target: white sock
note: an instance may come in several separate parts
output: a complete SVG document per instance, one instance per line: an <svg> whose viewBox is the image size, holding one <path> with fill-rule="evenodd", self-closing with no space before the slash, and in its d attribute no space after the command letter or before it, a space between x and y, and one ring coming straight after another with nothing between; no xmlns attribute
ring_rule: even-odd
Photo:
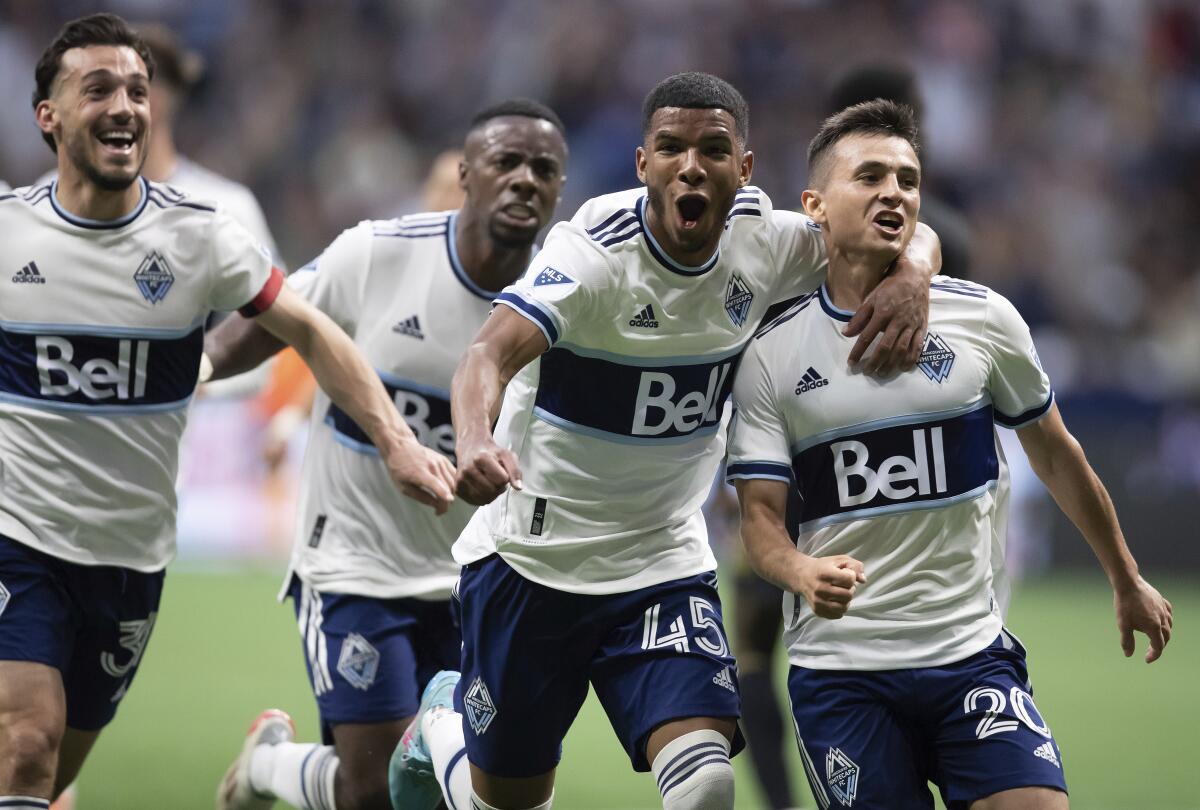
<svg viewBox="0 0 1200 810"><path fill-rule="evenodd" d="M470 796L471 805L468 805L468 810L500 810L485 802L472 792ZM551 796L546 802L526 810L550 810L553 799L553 792Z"/></svg>
<svg viewBox="0 0 1200 810"><path fill-rule="evenodd" d="M732 810L734 803L734 774L729 758L730 742L719 732L707 728L685 734L667 744L659 753L652 764L652 771L663 799L663 810Z"/></svg>
<svg viewBox="0 0 1200 810"><path fill-rule="evenodd" d="M50 805L50 799L28 796L6 795L0 797L0 807L4 810L47 810Z"/></svg>
<svg viewBox="0 0 1200 810"><path fill-rule="evenodd" d="M335 777L339 762L333 746L283 742L272 745L264 744L256 746L252 755L250 767L250 783L255 790L278 798L301 810L336 810L334 789Z"/></svg>
<svg viewBox="0 0 1200 810"><path fill-rule="evenodd" d="M422 735L430 753L437 779L449 810L471 810L472 790L469 765L466 754L461 714L449 709L428 711L422 718Z"/></svg>

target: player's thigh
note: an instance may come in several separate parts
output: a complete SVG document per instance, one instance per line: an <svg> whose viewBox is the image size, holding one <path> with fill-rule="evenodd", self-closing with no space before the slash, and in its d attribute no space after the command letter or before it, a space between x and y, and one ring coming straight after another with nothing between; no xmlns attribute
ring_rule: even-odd
<svg viewBox="0 0 1200 810"><path fill-rule="evenodd" d="M857 806L895 810L931 810L935 805L927 784L928 766L920 735L893 707L902 685L888 680L892 673L811 670L792 666L787 680L798 747L810 787L819 807Z"/></svg>
<svg viewBox="0 0 1200 810"><path fill-rule="evenodd" d="M323 740L328 744L336 743L336 726L389 726L416 715L424 682L420 678L421 654L414 640L421 620L421 604L409 599L383 599L320 591L294 577L288 591L293 598L309 678L319 709ZM384 757L384 775L391 748Z"/></svg>
<svg viewBox="0 0 1200 810"><path fill-rule="evenodd" d="M41 663L26 661L0 660L0 753L0 787L10 784L15 771L39 771L45 778L54 771L65 725L66 705L59 670Z"/></svg>
<svg viewBox="0 0 1200 810"><path fill-rule="evenodd" d="M647 757L647 745L653 732L671 722L685 720L719 721L722 729L728 728L735 755L745 745L736 723L741 711L736 668L724 630L715 574L711 572L605 598L602 614L608 620L605 635L590 667L592 685L636 771L649 771L653 757ZM669 741L658 735L659 749Z"/></svg>
<svg viewBox="0 0 1200 810"><path fill-rule="evenodd" d="M341 723L333 726L332 735L339 762L336 784L336 806L350 810L363 810L370 808L391 809L388 785L388 766L390 758L412 716L395 721L372 723Z"/></svg>
<svg viewBox="0 0 1200 810"><path fill-rule="evenodd" d="M1068 810L1070 804L1066 793L1053 789L1042 787L1029 787L1003 791L970 803L970 810Z"/></svg>
<svg viewBox="0 0 1200 810"><path fill-rule="evenodd" d="M597 643L593 620L597 597L567 593L531 582L515 572L497 554L464 567L456 590L463 641L461 679L455 693L455 707L463 714L466 749L472 765L500 787L518 779L514 791L524 790L523 779L536 778L541 784L554 770L561 756L561 742L587 696L587 666Z"/></svg>
<svg viewBox="0 0 1200 810"><path fill-rule="evenodd" d="M959 663L922 670L922 694L930 696L928 713L937 719L936 754L933 777L951 810L965 810L979 800L1021 788L1045 788L1066 795L1066 786L1060 751L1047 722L1034 701L1023 646L1005 630L990 647Z"/></svg>

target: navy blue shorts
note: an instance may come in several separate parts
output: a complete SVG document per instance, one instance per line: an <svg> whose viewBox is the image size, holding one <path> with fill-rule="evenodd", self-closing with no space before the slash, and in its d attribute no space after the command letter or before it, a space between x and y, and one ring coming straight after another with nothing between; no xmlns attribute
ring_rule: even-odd
<svg viewBox="0 0 1200 810"><path fill-rule="evenodd" d="M821 810L842 807L926 810L935 807L926 782L936 783L949 810L965 810L974 801L1004 790L1038 785L1066 791L1061 754L1047 724L1034 704L1022 645L1005 631L988 648L962 661L938 667L884 671L825 671L791 667L788 682L795 724L807 777Z"/></svg>
<svg viewBox="0 0 1200 810"><path fill-rule="evenodd" d="M0 534L0 660L38 662L60 671L66 696L67 726L89 732L101 729L111 721L141 662L157 615L165 572L143 573L120 567L79 565L48 555Z"/></svg>
<svg viewBox="0 0 1200 810"><path fill-rule="evenodd" d="M316 591L294 576L289 586L304 647L306 665L320 714L323 742L333 744L332 727L342 723L369 724L400 720L416 714L424 686L440 669L458 669L461 641L449 600L427 601L409 598L386 599Z"/></svg>
<svg viewBox="0 0 1200 810"><path fill-rule="evenodd" d="M455 694L455 705L462 714L469 761L491 775L526 778L552 770L561 758L561 743L585 699L590 681L636 771L649 771L644 749L650 732L667 721L693 717L737 718L741 715L736 670L723 627L715 573L707 573L620 594L580 595L542 586L520 576L496 554L463 568L456 593L463 632L462 678ZM733 753L745 746L739 730Z"/></svg>

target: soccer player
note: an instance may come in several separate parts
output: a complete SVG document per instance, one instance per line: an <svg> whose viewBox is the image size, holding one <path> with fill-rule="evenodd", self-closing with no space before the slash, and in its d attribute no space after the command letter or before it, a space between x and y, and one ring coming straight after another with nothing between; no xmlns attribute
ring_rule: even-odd
<svg viewBox="0 0 1200 810"><path fill-rule="evenodd" d="M805 216L773 210L766 193L749 185L754 156L746 149L748 110L739 92L717 77L692 72L667 78L650 92L643 106L643 145L636 149L636 173L645 186L587 202L571 221L557 225L526 275L504 293L456 372L452 392L461 497L481 505L453 549L463 568L457 591L464 642L462 679L453 701L464 714L476 809L549 808L561 742L592 683L636 771L653 771L667 808L732 808L731 751L740 747L736 670L724 633L713 560L700 510L724 452L724 407L739 357L769 303L813 289L826 262L819 234ZM923 323L928 275L936 261L936 237L929 237L878 291L873 303L896 314L881 342L893 351L868 356L872 369L902 362Z"/></svg>
<svg viewBox="0 0 1200 810"><path fill-rule="evenodd" d="M932 284L928 335L917 368L884 378L860 375L840 360L849 345L841 330L856 306L878 286L914 231L921 197L916 125L910 108L878 99L851 107L827 119L809 147L810 187L802 196L804 209L820 227L830 261L826 283L761 330L747 350L736 378L728 471L739 492L745 549L758 572L785 591L792 711L809 782L820 807L933 808L927 781L935 782L950 810L1047 810L1068 807L1061 756L1048 724L1034 704L1022 644L1004 628L993 587L993 557L1000 545L1006 488L994 425L1016 429L1033 467L1094 550L1113 586L1122 647L1131 656L1134 629L1150 636L1147 663L1158 659L1171 635L1171 604L1139 576L1108 495L1063 423L1025 323L1007 300L984 286L937 276ZM792 481L803 499L798 547L789 539L783 516Z"/></svg>
<svg viewBox="0 0 1200 810"><path fill-rule="evenodd" d="M174 552L176 451L199 370L204 320L212 308L240 309L301 351L324 384L386 454L393 481L443 510L452 501L453 470L445 459L417 444L377 380L344 333L282 285L282 275L246 231L213 206L140 178L151 122L148 99L154 64L144 43L115 15L99 14L67 23L36 65L35 122L57 155L58 181L0 195L0 226L7 254L21 265L0 300L0 458L3 463L0 508L0 807L42 809L75 775L136 674L154 624L166 564Z"/></svg>
<svg viewBox="0 0 1200 810"><path fill-rule="evenodd" d="M450 610L450 592L460 570L449 550L475 509L462 501L437 518L394 492L380 457L356 421L319 392L303 469L297 537L285 591L294 599L310 679L320 710L324 745L291 743L289 722L279 712L261 717L220 788L217 805L224 810L268 806L274 796L300 808L389 809L388 760L417 709L422 688L438 670L458 668L461 640ZM532 100L514 99L485 108L472 121L457 174L466 199L460 210L365 222L343 233L319 258L289 279L301 295L348 332L379 374L400 411L422 443L454 459L454 435L450 417L449 387L454 370L472 337L488 317L494 297L528 267L536 234L551 218L565 178L567 150L562 123L552 110ZM244 371L283 346L252 319L230 318L205 341L217 377ZM436 780L425 779L408 788L404 799L418 805L441 796Z"/></svg>

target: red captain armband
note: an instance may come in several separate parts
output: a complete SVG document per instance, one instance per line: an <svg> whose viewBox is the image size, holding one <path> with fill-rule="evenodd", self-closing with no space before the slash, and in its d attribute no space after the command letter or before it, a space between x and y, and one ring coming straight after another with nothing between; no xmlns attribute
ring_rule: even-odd
<svg viewBox="0 0 1200 810"><path fill-rule="evenodd" d="M238 309L239 314L249 319L262 313L274 303L284 283L284 274L276 267L272 266L270 276L259 293L247 304Z"/></svg>

